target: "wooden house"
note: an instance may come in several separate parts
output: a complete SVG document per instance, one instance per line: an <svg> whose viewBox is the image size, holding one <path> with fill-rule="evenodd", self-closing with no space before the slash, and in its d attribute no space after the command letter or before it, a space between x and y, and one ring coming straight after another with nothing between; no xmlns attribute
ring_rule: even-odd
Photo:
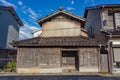
<svg viewBox="0 0 120 80"><path fill-rule="evenodd" d="M88 33L84 28L85 19L76 15L73 14L66 11L61 8L60 7L57 11L49 15L42 18L37 21L42 27L42 32L41 36L19 41L16 41L11 44L16 47L17 47L17 73L56 73L66 71L72 72L70 71L89 72L100 72L101 63L100 62L100 47L101 47L100 43L96 40L89 38L88 37Z"/></svg>

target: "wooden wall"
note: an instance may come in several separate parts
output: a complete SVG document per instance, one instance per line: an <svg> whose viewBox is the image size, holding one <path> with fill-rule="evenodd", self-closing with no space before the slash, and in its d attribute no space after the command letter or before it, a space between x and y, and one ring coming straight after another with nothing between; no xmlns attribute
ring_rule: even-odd
<svg viewBox="0 0 120 80"><path fill-rule="evenodd" d="M99 70L99 49L97 48L79 48L79 72L98 72Z"/></svg>
<svg viewBox="0 0 120 80"><path fill-rule="evenodd" d="M77 21L70 19L72 18L67 19L66 17L62 16L58 16L56 17L55 18L50 20L51 21L47 21L47 22L42 24L42 35L40 36L47 37L59 37L63 36L61 37L66 36L80 36L80 35L84 36L84 34L80 34L81 30L81 24L84 24ZM86 33L84 32L82 33L85 33L85 37L86 35Z"/></svg>
<svg viewBox="0 0 120 80"><path fill-rule="evenodd" d="M29 73L27 72L34 73L39 73L43 72L44 73L45 71L47 72L49 71L54 72L58 72L56 71L60 72L58 70L59 67L60 68L61 59L60 49L56 48L51 48L53 49L47 48L18 48L17 63L17 72L20 73ZM47 70L48 69L54 69L51 71L52 70ZM45 70L41 70L43 69L47 69ZM36 72L34 71L35 69L36 71ZM59 69L60 71L62 70Z"/></svg>
<svg viewBox="0 0 120 80"><path fill-rule="evenodd" d="M53 73L62 72L62 70L64 66L62 66L62 53L61 48L18 48L17 63L17 72L20 73ZM79 65L78 68L79 72L99 72L100 68L99 70L100 63L99 60L100 56L99 49L97 48L79 48L78 51L74 51L72 52L78 53L78 58L79 58L76 64L78 65ZM76 65L74 66L77 67ZM69 52L68 50L67 52Z"/></svg>

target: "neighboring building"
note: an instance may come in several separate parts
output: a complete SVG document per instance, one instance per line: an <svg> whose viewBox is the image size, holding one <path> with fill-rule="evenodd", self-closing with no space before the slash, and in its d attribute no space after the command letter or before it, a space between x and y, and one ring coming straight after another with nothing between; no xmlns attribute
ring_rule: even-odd
<svg viewBox="0 0 120 80"><path fill-rule="evenodd" d="M120 52L120 30L118 30L120 29L116 30L106 31L108 32L104 31L105 34L106 32L106 36L109 38L108 43L108 51L110 55L110 58L113 60L110 60L110 65L111 63L110 67L111 65L111 73L120 73L120 56L119 58Z"/></svg>
<svg viewBox="0 0 120 80"><path fill-rule="evenodd" d="M17 73L55 73L65 71L63 70L67 71L72 72L70 71L89 72L101 72L100 69L102 66L100 62L100 47L103 47L96 40L89 38L88 37L88 32L85 32L87 31L83 29L84 27L85 19L81 17L75 15L63 10L61 7L59 10L37 21L42 27L42 33L40 37L37 37L29 39L18 41L13 42L12 45L16 47L17 47ZM107 69L109 68L104 68Z"/></svg>
<svg viewBox="0 0 120 80"><path fill-rule="evenodd" d="M34 38L35 37L40 37L42 33L42 31L43 30L39 29L37 30L36 30L32 32Z"/></svg>
<svg viewBox="0 0 120 80"><path fill-rule="evenodd" d="M17 53L16 54L16 49L13 48L10 44L10 42L11 44L13 40L19 40L19 30L20 26L23 26L23 24L13 8L14 7L10 7L0 6L0 67L3 67L6 63L7 62L11 60L16 60L16 57L15 57Z"/></svg>
<svg viewBox="0 0 120 80"><path fill-rule="evenodd" d="M106 46L109 45L108 48L108 53L110 60L109 58L110 72L113 73L120 72L120 58L118 57L120 54L120 4L110 4L106 5L100 5L91 7L87 7L85 11L84 17L85 17L87 21L86 20L85 29L92 34L88 35L93 38L97 39L101 41L103 41ZM113 47L114 48L109 48L109 47ZM110 43L112 42L113 44Z"/></svg>
<svg viewBox="0 0 120 80"><path fill-rule="evenodd" d="M14 7L10 7L0 6L0 27L1 25L0 29L1 27L0 31L1 35L0 33L0 47L5 48L12 48L12 46L8 43L12 43L13 40L19 40L19 30L20 26L23 26L23 24L19 17L18 16L13 8Z"/></svg>

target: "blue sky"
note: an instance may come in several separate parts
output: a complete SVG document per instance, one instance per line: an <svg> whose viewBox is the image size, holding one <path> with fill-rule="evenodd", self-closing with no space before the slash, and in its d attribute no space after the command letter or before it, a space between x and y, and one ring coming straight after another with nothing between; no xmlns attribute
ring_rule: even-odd
<svg viewBox="0 0 120 80"><path fill-rule="evenodd" d="M93 6L101 4L120 4L120 0L0 0L0 5L5 6L14 6L14 8L17 13L21 19L24 24L24 25L25 26L21 27L20 32L20 39L23 39L32 37L31 31L35 30L40 28L40 26L36 23L36 19L37 20L51 13L52 13L57 10L60 6L64 8L66 10L80 16L83 16L85 7L88 6Z"/></svg>

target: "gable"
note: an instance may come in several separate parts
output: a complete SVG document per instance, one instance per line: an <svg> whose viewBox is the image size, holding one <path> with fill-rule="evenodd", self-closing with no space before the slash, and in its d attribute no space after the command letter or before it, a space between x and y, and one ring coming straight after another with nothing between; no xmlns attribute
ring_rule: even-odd
<svg viewBox="0 0 120 80"><path fill-rule="evenodd" d="M71 20L71 18L66 16L67 15L64 15L60 14L62 15L57 15L51 18L51 21L54 21L58 22L61 21L59 22L67 21Z"/></svg>
<svg viewBox="0 0 120 80"><path fill-rule="evenodd" d="M79 22L79 23L83 22L84 24L85 20L85 19L81 17L68 12L63 10L58 10L58 11L47 16L43 17L43 18L38 20L37 22L41 25L46 22L49 21L50 21L56 17L57 16L66 16L66 18L70 19L68 20L73 20Z"/></svg>

